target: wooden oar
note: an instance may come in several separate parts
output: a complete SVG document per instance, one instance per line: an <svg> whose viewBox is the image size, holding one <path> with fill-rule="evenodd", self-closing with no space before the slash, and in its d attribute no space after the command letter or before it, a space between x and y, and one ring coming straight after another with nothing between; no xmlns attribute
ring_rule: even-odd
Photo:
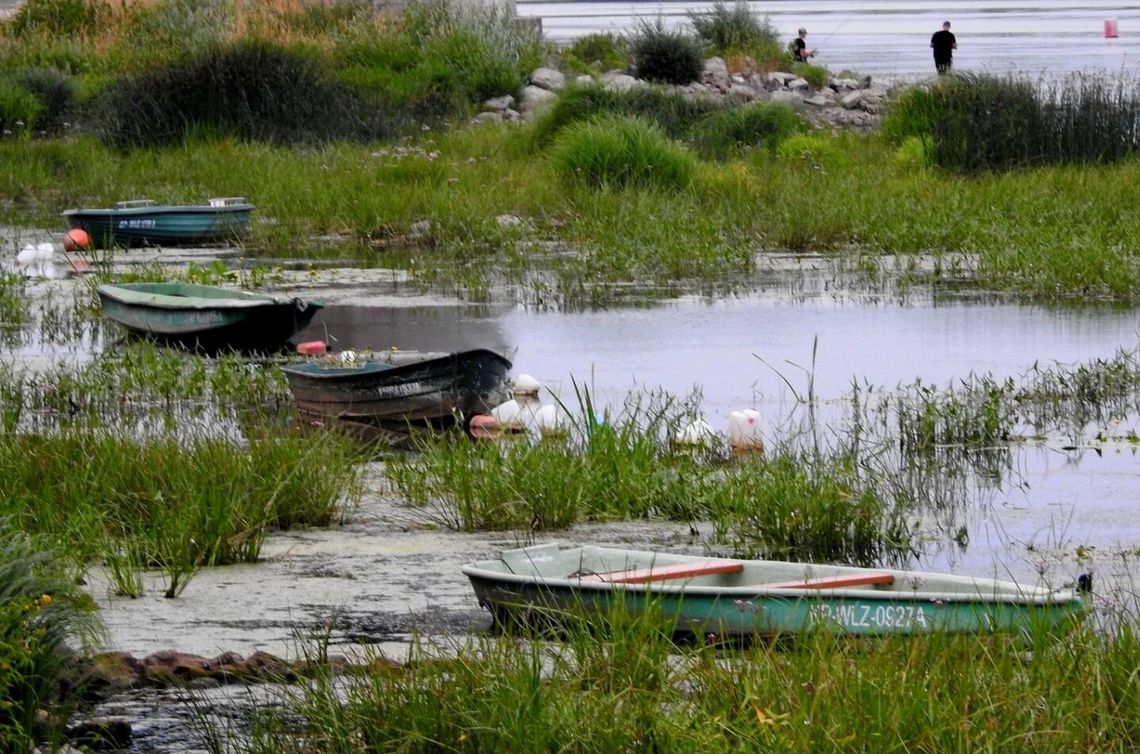
<svg viewBox="0 0 1140 754"><path fill-rule="evenodd" d="M659 581L694 577L704 575L736 573L743 571L743 563L729 560L710 560L696 562L599 574L591 574L580 577L581 581L603 582L629 584L654 582Z"/></svg>

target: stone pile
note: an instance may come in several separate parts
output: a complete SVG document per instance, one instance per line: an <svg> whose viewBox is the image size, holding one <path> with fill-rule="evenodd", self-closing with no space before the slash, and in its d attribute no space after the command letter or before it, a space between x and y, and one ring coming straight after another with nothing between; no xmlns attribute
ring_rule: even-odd
<svg viewBox="0 0 1140 754"><path fill-rule="evenodd" d="M818 125L866 130L876 126L891 91L886 85L873 82L869 75L860 79L845 76L831 77L825 86L815 90L806 79L794 73L781 71L765 72L731 73L722 57L712 57L705 61L701 80L675 89L689 97L700 98L713 97L745 103L763 101L788 104ZM540 110L552 103L569 84L567 77L559 71L544 67L533 71L518 98L506 95L484 101L482 112L474 118L474 122L515 122L533 119ZM610 71L597 77L579 75L572 82L577 86L601 86L612 91L625 91L652 84L619 71Z"/></svg>

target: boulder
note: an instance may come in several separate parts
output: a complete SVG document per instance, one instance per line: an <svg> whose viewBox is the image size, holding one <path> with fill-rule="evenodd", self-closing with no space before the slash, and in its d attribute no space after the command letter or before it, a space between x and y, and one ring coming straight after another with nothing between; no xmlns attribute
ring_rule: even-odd
<svg viewBox="0 0 1140 754"><path fill-rule="evenodd" d="M802 103L803 99L802 95L788 90L778 90L771 93L769 97L769 101L775 103L789 104L794 106Z"/></svg>
<svg viewBox="0 0 1140 754"><path fill-rule="evenodd" d="M558 95L553 91L532 85L525 86L521 93L521 109L524 115L529 117L535 115L539 111L550 105L557 99Z"/></svg>
<svg viewBox="0 0 1140 754"><path fill-rule="evenodd" d="M529 79L529 83L534 86L552 92L560 92L565 86L566 80L564 74L554 69L546 67L541 67L531 73Z"/></svg>
<svg viewBox="0 0 1140 754"><path fill-rule="evenodd" d="M483 110L490 111L501 112L515 107L516 103L514 96L508 94L498 97L488 99L483 102Z"/></svg>
<svg viewBox="0 0 1140 754"><path fill-rule="evenodd" d="M602 75L601 80L604 88L610 91L629 91L636 87L646 85L642 81L630 75L615 71L612 71Z"/></svg>
<svg viewBox="0 0 1140 754"><path fill-rule="evenodd" d="M729 90L731 81L727 66L723 58L714 56L705 60L701 78L701 82L708 86L716 89L723 93Z"/></svg>
<svg viewBox="0 0 1140 754"><path fill-rule="evenodd" d="M801 77L797 77L786 82L786 86L790 91L805 92L810 91L811 87L808 81Z"/></svg>

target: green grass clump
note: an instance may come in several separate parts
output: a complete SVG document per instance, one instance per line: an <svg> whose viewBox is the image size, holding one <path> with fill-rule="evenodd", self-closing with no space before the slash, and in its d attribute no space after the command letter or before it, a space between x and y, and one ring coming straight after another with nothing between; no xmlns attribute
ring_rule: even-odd
<svg viewBox="0 0 1140 754"><path fill-rule="evenodd" d="M811 134L795 134L781 141L776 148L777 155L782 159L817 168L830 169L838 168L849 161L843 146L827 135Z"/></svg>
<svg viewBox="0 0 1140 754"><path fill-rule="evenodd" d="M569 70L580 73L590 73L595 74L617 69L624 69L629 62L628 44L623 37L606 32L607 33L592 33L577 38L567 47L560 51L563 62Z"/></svg>
<svg viewBox="0 0 1140 754"><path fill-rule="evenodd" d="M16 527L11 519L0 515L0 750L8 752L30 751L43 741L60 741L63 726L78 698L75 690L62 683L74 652L88 647L98 635L99 624L75 582L49 552L36 547L30 538Z"/></svg>
<svg viewBox="0 0 1140 754"><path fill-rule="evenodd" d="M562 130L573 124L604 114L625 115L655 123L672 139L688 139L696 126L706 118L722 110L721 104L702 98L689 98L678 92L659 87L646 86L624 91L613 91L600 87L570 88L537 120L530 133L530 139L535 148L547 147Z"/></svg>
<svg viewBox="0 0 1140 754"><path fill-rule="evenodd" d="M1134 671L1140 663L1140 638L1132 621L1119 631L1099 635L1091 630L1034 631L1028 640L1021 637L938 634L859 641L819 634L729 651L702 644L678 647L651 621L617 616L600 632L571 624L558 643L479 637L457 647L417 645L405 664L381 659L347 678L326 674L287 693L282 709L267 712L244 751L299 752L307 747L339 752L400 751L655 751L663 754L771 751L808 754L873 751L1029 751L1052 754L1080 751L1130 751L1140 745L1140 703Z"/></svg>
<svg viewBox="0 0 1140 754"><path fill-rule="evenodd" d="M7 138L13 136L27 136L32 133L43 110L43 106L33 94L15 83L0 80L0 138Z"/></svg>
<svg viewBox="0 0 1140 754"><path fill-rule="evenodd" d="M813 89L820 89L826 87L830 77L830 74L826 67L807 63L796 63L793 68L793 72L807 81Z"/></svg>
<svg viewBox="0 0 1140 754"><path fill-rule="evenodd" d="M783 140L807 127L806 123L789 105L762 103L726 109L709 116L696 131L695 146L701 157L723 160L739 155L743 149L760 147L774 155Z"/></svg>
<svg viewBox="0 0 1140 754"><path fill-rule="evenodd" d="M596 188L634 186L646 188L672 189L685 188L691 183L695 170L695 160L685 148L673 142L657 127L640 120L615 116L602 116L593 120L573 125L562 134L552 150L552 158L561 177L567 182Z"/></svg>
<svg viewBox="0 0 1140 754"><path fill-rule="evenodd" d="M681 30L667 30L659 17L653 21L639 20L629 38L630 56L635 76L650 82L683 85L698 81L703 71L703 57L700 43L697 38Z"/></svg>

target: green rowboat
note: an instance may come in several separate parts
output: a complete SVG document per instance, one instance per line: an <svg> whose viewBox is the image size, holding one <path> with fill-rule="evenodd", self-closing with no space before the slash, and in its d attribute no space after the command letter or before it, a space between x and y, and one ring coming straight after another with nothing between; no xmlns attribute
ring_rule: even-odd
<svg viewBox="0 0 1140 754"><path fill-rule="evenodd" d="M169 345L206 352L231 351L270 353L281 349L294 334L307 325L317 311L323 307L319 303L216 286L169 282L159 283L104 284L97 287L104 314L125 328L130 335L153 340Z"/></svg>
<svg viewBox="0 0 1140 754"><path fill-rule="evenodd" d="M88 234L95 248L143 246L187 246L226 243L238 240L247 232L253 206L240 197L211 198L203 205L160 205L148 199L119 202L114 208L70 209L61 214L71 228L81 229Z"/></svg>
<svg viewBox="0 0 1140 754"><path fill-rule="evenodd" d="M1084 616L1087 609L1076 589L1027 586L1007 581L926 572L752 560L738 560L589 546L549 544L503 551L500 557L463 566L479 601L500 622L518 620L521 616L546 617L566 612L595 617L618 606L632 615L651 607L679 633L744 638L785 635L820 629L844 634L874 636L936 632L982 633L1061 627Z"/></svg>

